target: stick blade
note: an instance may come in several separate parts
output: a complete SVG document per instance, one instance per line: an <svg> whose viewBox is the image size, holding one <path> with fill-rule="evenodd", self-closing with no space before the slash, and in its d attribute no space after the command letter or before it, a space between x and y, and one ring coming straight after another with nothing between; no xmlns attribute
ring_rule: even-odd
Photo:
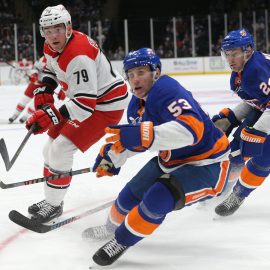
<svg viewBox="0 0 270 270"><path fill-rule="evenodd" d="M25 228L33 231L39 233L43 233L47 232L45 226L45 229L44 229L42 224L33 220L32 220L15 210L11 210L9 214L9 219L15 223Z"/></svg>
<svg viewBox="0 0 270 270"><path fill-rule="evenodd" d="M0 141L0 153L2 157L7 171L10 169L10 161L9 156L5 142L3 138L1 138Z"/></svg>
<svg viewBox="0 0 270 270"><path fill-rule="evenodd" d="M2 189L6 189L7 187L7 185L1 181L0 182L0 186Z"/></svg>

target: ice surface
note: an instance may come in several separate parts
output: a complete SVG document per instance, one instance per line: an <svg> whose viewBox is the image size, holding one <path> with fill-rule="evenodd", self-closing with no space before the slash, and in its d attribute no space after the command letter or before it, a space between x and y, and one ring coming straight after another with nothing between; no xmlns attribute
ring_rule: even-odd
<svg viewBox="0 0 270 270"><path fill-rule="evenodd" d="M196 205L169 214L164 222L153 235L131 248L113 265L105 269L150 269L161 270L165 269L202 270L235 270L270 270L270 224L269 197L270 187L269 182L265 181L264 185L259 188L246 200L237 213L231 217L214 219L213 205L198 209ZM33 185L4 190L0 188L0 270L87 270L92 264L92 256L95 252L105 242L86 242L82 240L81 233L86 227L102 224L106 218L107 210L98 213L84 218L61 228L45 234L39 234L26 230L11 222L8 218L9 211L15 209L24 213L29 205L43 199L43 183ZM93 173L75 176L65 200L65 217L76 215L114 198L125 184L154 154L149 152L131 158L122 169L119 177L97 179ZM202 75L200 76L184 76L176 77L186 88L193 92L205 110L211 115L217 112L224 107L234 107L239 99L229 91L229 75ZM46 135L32 136L10 171L6 172L2 159L0 157L0 179L6 183L21 181L41 177L43 164L42 153L42 148L46 140ZM23 92L25 86L0 86L0 136L5 139L10 157L14 154L27 132L24 125L18 124L7 125L2 123L12 114L16 104ZM103 139L84 154L76 153L73 169L78 169L92 166ZM94 270L102 268L94 265Z"/></svg>

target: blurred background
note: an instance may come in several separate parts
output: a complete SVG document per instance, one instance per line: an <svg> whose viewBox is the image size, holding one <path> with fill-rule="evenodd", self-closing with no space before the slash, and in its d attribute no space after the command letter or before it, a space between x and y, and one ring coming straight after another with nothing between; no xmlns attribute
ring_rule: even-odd
<svg viewBox="0 0 270 270"><path fill-rule="evenodd" d="M120 0L64 0L60 1L20 0L0 0L0 62L17 61L24 58L35 62L42 55L43 39L40 35L38 21L43 9L49 6L62 4L70 11L72 18L73 28L87 34L96 40L111 60L121 60L128 51L137 49L141 47L151 47L163 58L199 57L204 56L215 56L220 54L220 43L225 34L232 29L243 27L247 28L254 37L257 50L269 52L269 14L270 0L245 0L241 1L225 0L208 0L202 1L190 0L186 1L168 0L163 2L150 0L138 0L134 1Z"/></svg>

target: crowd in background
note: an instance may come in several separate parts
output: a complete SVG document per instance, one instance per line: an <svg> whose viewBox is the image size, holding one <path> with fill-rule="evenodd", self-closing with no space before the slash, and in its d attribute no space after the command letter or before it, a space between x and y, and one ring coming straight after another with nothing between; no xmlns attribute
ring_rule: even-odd
<svg viewBox="0 0 270 270"><path fill-rule="evenodd" d="M98 42L111 60L122 60L125 54L124 43L124 33L123 22L103 18L102 10L105 0L75 0L73 1L66 1L64 3L71 14L74 29L79 30L87 34L89 33L89 21L90 23L90 36ZM26 58L33 61L33 31L32 26L26 25L21 14L14 14L14 0L0 0L0 61L9 61L15 59L14 34L14 24L17 23L18 41L18 59ZM224 13L228 14L228 31L234 28L239 28L239 12L235 12L232 16L230 8L233 4L233 0L224 1L218 0L210 8L212 35L212 45L211 52L213 56L220 54L220 43L224 35ZM169 58L174 57L174 38L173 21L171 17L169 18L162 18L154 19L154 48L157 54L164 58ZM264 1L256 1L256 5L249 5L243 9L242 16L242 26L247 28L252 34L253 30L253 11L256 11L256 41L257 49L267 51L265 39L265 8ZM183 15L178 12L175 16L176 20L176 39L177 57L192 57L191 25L191 15ZM194 16L195 50L195 56L209 56L208 18L207 14ZM145 43L131 39L129 46L130 50L143 46L150 47L150 42ZM149 37L144 37L144 31L138 30L138 36L145 40L149 40ZM40 1L32 0L32 6L39 7ZM98 22L101 21L102 31L99 33ZM42 10L36 9L37 20ZM145 23L145 27L149 28L149 23L144 17ZM137 22L134 18L134 24L139 23L140 17ZM37 34L39 37L38 26L37 26ZM118 26L118 33L116 30Z"/></svg>

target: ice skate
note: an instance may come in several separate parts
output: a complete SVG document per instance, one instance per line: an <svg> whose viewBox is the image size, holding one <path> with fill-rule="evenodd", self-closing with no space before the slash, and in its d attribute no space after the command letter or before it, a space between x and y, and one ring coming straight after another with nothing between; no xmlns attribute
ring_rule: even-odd
<svg viewBox="0 0 270 270"><path fill-rule="evenodd" d="M92 258L95 263L99 265L104 266L110 265L116 261L129 247L122 245L117 242L115 238L114 238L108 242L95 253Z"/></svg>
<svg viewBox="0 0 270 270"><path fill-rule="evenodd" d="M10 124L14 122L18 117L20 115L18 113L14 113L8 120Z"/></svg>
<svg viewBox="0 0 270 270"><path fill-rule="evenodd" d="M225 199L222 203L218 205L215 209L216 214L220 216L227 216L231 215L235 212L237 211L237 210L244 201L245 198L240 197L237 193L233 192L232 192L227 199Z"/></svg>
<svg viewBox="0 0 270 270"><path fill-rule="evenodd" d="M40 210L41 210L42 207L47 203L46 200L43 200L39 202L32 205L28 207L28 213L32 215L35 214Z"/></svg>
<svg viewBox="0 0 270 270"><path fill-rule="evenodd" d="M62 215L63 211L63 202L58 206L53 206L47 202L46 201L43 205L39 206L41 209L32 215L31 219L36 221L40 223L45 223L50 221Z"/></svg>
<svg viewBox="0 0 270 270"><path fill-rule="evenodd" d="M23 115L19 120L20 123L25 123L25 122L28 118L29 116L27 115Z"/></svg>
<svg viewBox="0 0 270 270"><path fill-rule="evenodd" d="M100 225L102 226L97 226L88 228L83 231L82 234L82 238L86 240L98 241L107 240L114 236L114 231L111 229L106 225Z"/></svg>

